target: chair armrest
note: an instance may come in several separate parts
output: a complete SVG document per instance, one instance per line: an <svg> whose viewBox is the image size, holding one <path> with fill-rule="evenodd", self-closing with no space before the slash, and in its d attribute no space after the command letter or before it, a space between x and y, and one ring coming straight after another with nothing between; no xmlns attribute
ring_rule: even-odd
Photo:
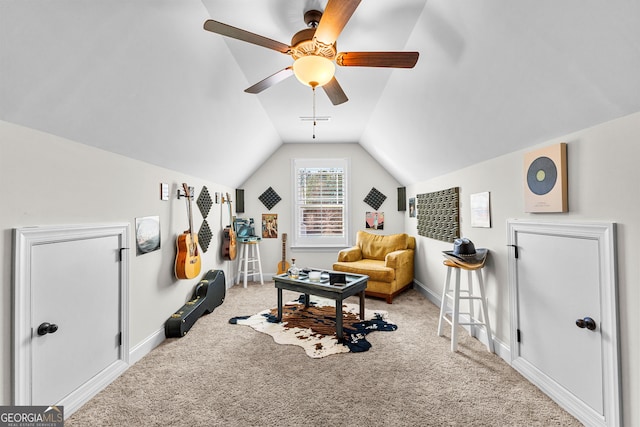
<svg viewBox="0 0 640 427"><path fill-rule="evenodd" d="M355 246L353 247L341 250L338 255L338 262L352 262L357 261L362 259L362 252L359 246Z"/></svg>
<svg viewBox="0 0 640 427"><path fill-rule="evenodd" d="M408 265L413 265L414 251L410 249L401 250L395 251L388 253L385 257L385 266L391 268L396 269L403 266Z"/></svg>

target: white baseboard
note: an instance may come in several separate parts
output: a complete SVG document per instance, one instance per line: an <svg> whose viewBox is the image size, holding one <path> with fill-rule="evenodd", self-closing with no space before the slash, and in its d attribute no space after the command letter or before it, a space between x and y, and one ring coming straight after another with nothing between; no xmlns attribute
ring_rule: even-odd
<svg viewBox="0 0 640 427"><path fill-rule="evenodd" d="M133 347L132 348L129 355L129 362L130 366L134 364L145 356L149 353L166 339L164 327L153 333L140 343Z"/></svg>
<svg viewBox="0 0 640 427"><path fill-rule="evenodd" d="M414 279L414 288L424 295L428 300L439 308L441 305L441 295L437 294L420 282ZM494 348L495 355L497 355L510 365L511 365L511 360L510 349L508 345L493 336ZM487 336L485 328L476 328L476 338L485 345L487 345ZM463 325L464 329L471 334L470 325ZM465 319L464 315L460 317L463 322L468 322L469 319Z"/></svg>
<svg viewBox="0 0 640 427"><path fill-rule="evenodd" d="M108 368L90 381L86 383L57 404L65 406L65 419L70 416L97 394L126 371L130 367L149 353L156 347L165 340L165 336L164 327L152 334L140 343L131 349L129 353L128 363L119 361Z"/></svg>

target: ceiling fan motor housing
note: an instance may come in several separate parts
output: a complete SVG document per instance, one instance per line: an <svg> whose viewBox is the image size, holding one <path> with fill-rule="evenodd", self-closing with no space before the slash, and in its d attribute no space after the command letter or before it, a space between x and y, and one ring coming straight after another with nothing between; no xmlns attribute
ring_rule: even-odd
<svg viewBox="0 0 640 427"><path fill-rule="evenodd" d="M291 44L291 54L294 59L312 55L324 57L333 61L337 53L336 43L329 45L314 40L316 28L322 16L322 12L315 10L308 10L304 15L305 22L309 28L304 29L298 32L292 37Z"/></svg>
<svg viewBox="0 0 640 427"><path fill-rule="evenodd" d="M293 37L291 43L291 54L294 59L306 56L313 55L325 57L328 59L333 60L337 54L336 44L328 45L321 43L314 39L315 28L307 28L296 33Z"/></svg>

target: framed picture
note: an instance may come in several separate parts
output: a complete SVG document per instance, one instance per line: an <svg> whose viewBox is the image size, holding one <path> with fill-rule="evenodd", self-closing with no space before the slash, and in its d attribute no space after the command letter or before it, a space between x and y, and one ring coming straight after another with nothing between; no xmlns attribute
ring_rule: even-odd
<svg viewBox="0 0 640 427"><path fill-rule="evenodd" d="M409 217L416 217L416 204L415 197L411 197L413 198L409 198Z"/></svg>
<svg viewBox="0 0 640 427"><path fill-rule="evenodd" d="M567 168L566 163L567 143L559 143L554 145L524 154L524 180L525 212L537 213L544 212L568 212L567 181Z"/></svg>
<svg viewBox="0 0 640 427"><path fill-rule="evenodd" d="M136 218L136 251L137 255L140 255L155 251L160 249L160 231L159 216L150 216L146 217Z"/></svg>
<svg viewBox="0 0 640 427"><path fill-rule="evenodd" d="M365 228L369 229L384 230L384 212L380 212L374 211L376 212L367 212L365 222Z"/></svg>
<svg viewBox="0 0 640 427"><path fill-rule="evenodd" d="M470 194L471 224L472 227L491 228L490 206L490 192L481 192L483 193Z"/></svg>
<svg viewBox="0 0 640 427"><path fill-rule="evenodd" d="M262 214L262 238L278 238L278 214Z"/></svg>

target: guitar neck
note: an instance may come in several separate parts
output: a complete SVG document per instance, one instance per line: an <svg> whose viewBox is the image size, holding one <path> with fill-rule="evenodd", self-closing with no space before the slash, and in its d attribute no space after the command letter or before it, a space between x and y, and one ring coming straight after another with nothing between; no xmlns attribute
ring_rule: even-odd
<svg viewBox="0 0 640 427"><path fill-rule="evenodd" d="M286 261L286 245L287 235L288 234L284 233L282 235L282 264L284 265Z"/></svg>
<svg viewBox="0 0 640 427"><path fill-rule="evenodd" d="M231 201L228 193L226 193L227 205L228 203L229 217L231 230L234 230L233 218L231 205Z"/></svg>
<svg viewBox="0 0 640 427"><path fill-rule="evenodd" d="M189 229L186 231L190 234L192 233L193 227L192 209L191 202L191 198L189 188L187 184L183 182L183 186L185 193L186 197L187 211L188 215Z"/></svg>

